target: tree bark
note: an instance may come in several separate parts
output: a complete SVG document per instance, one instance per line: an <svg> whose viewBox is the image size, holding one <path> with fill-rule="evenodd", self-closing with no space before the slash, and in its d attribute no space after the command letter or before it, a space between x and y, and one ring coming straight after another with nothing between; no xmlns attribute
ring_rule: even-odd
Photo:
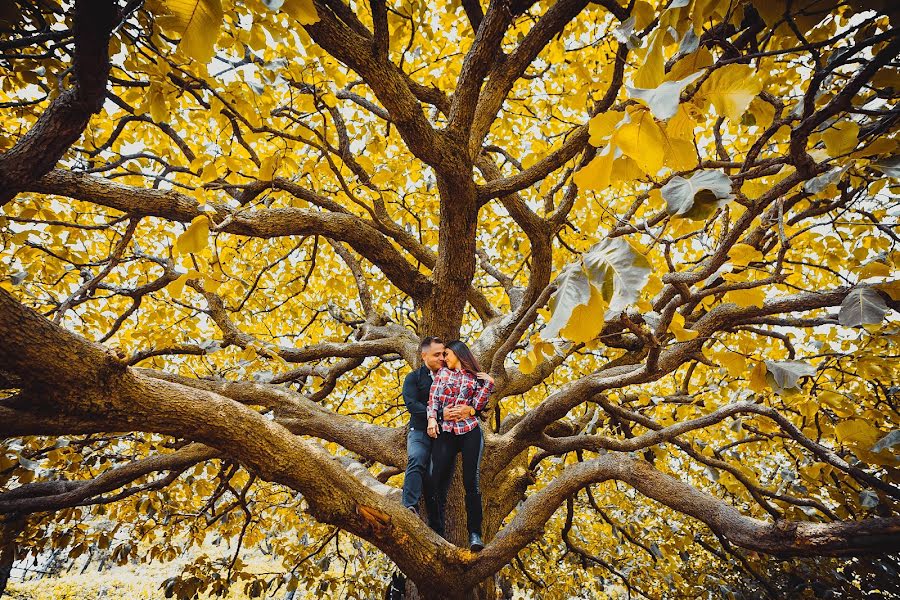
<svg viewBox="0 0 900 600"><path fill-rule="evenodd" d="M105 99L109 69L108 44L117 16L116 3L111 0L76 0L73 27L75 40L74 67L75 85L53 100L31 129L9 150L0 156L0 206L4 205L34 181L50 171L72 144L78 140L93 115L101 110Z"/></svg>
<svg viewBox="0 0 900 600"><path fill-rule="evenodd" d="M10 514L4 519L0 525L0 598L4 594L11 572L12 567L15 561L18 548L16 541L17 536L24 530L27 521L24 515L18 514Z"/></svg>

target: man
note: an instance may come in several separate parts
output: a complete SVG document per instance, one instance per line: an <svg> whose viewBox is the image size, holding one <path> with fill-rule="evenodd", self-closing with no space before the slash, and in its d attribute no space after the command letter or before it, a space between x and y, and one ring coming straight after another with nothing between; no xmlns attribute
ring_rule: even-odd
<svg viewBox="0 0 900 600"><path fill-rule="evenodd" d="M419 345L423 365L406 376L402 390L404 401L410 414L409 429L407 437L407 450L408 460L403 488L402 501L404 506L415 511L420 498L424 495L429 525L437 531L437 510L435 498L430 479L430 466L432 439L427 433L427 419L426 412L430 391L434 376L444 365L444 345L441 339L433 337L424 337Z"/></svg>

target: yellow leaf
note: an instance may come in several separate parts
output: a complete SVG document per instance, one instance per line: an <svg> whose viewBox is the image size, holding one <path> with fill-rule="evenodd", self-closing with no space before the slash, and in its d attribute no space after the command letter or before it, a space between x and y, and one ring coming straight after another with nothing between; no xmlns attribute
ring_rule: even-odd
<svg viewBox="0 0 900 600"><path fill-rule="evenodd" d="M210 161L203 169L200 176L201 182L205 184L215 180L219 177L214 163Z"/></svg>
<svg viewBox="0 0 900 600"><path fill-rule="evenodd" d="M680 218L674 218L670 220L670 226L669 233L672 238L679 238L683 236L697 231L705 225L705 221L701 220L697 220Z"/></svg>
<svg viewBox="0 0 900 600"><path fill-rule="evenodd" d="M662 81L665 75L664 69L663 44L664 35L663 28L659 27L651 34L649 45L644 60L643 64L634 75L633 82L634 87L649 89L657 88Z"/></svg>
<svg viewBox="0 0 900 600"><path fill-rule="evenodd" d="M767 389L766 375L767 371L764 361L759 361L751 372L749 378L748 384L751 390L760 393Z"/></svg>
<svg viewBox="0 0 900 600"><path fill-rule="evenodd" d="M762 84L757 73L751 66L733 63L716 70L700 87L699 94L712 104L720 116L724 116L735 122L739 121L753 99L762 89Z"/></svg>
<svg viewBox="0 0 900 600"><path fill-rule="evenodd" d="M379 169L370 179L371 183L376 186L381 186L387 183L392 179L392 174L390 170L384 169Z"/></svg>
<svg viewBox="0 0 900 600"><path fill-rule="evenodd" d="M223 283L223 282L208 276L206 276L203 281L203 286L205 290L212 293L216 293Z"/></svg>
<svg viewBox="0 0 900 600"><path fill-rule="evenodd" d="M696 149L691 141L668 135L667 129L663 129L662 134L665 165L676 171L682 171L691 169L697 166L698 162Z"/></svg>
<svg viewBox="0 0 900 600"><path fill-rule="evenodd" d="M181 296L184 287L188 280L197 278L202 275L197 271L191 270L180 276L169 284L166 288L171 298L178 298Z"/></svg>
<svg viewBox="0 0 900 600"><path fill-rule="evenodd" d="M668 81L677 81L685 78L713 64L713 57L709 50L704 46L678 60L673 66L665 78Z"/></svg>
<svg viewBox="0 0 900 600"><path fill-rule="evenodd" d="M835 427L836 436L839 442L860 445L867 449L871 448L878 440L882 433L867 421L860 419L852 419L838 423Z"/></svg>
<svg viewBox="0 0 900 600"><path fill-rule="evenodd" d="M177 239L174 248L175 254L181 254L194 253L198 252L206 247L208 243L209 230L210 222L206 215L199 215L193 219L189 227Z"/></svg>
<svg viewBox="0 0 900 600"><path fill-rule="evenodd" d="M581 189L587 190L596 189L604 189L609 186L613 162L613 150L609 147L605 155L598 154L586 165L574 175L574 182Z"/></svg>
<svg viewBox="0 0 900 600"><path fill-rule="evenodd" d="M694 26L695 32L698 33L711 17L717 15L721 17L724 13L724 11L729 9L729 5L718 0L693 0L691 11L691 20Z"/></svg>
<svg viewBox="0 0 900 600"><path fill-rule="evenodd" d="M757 288L734 290L730 291L725 294L723 298L723 302L729 303L734 303L742 307L757 306L761 307L765 300L765 290L761 287L755 287Z"/></svg>
<svg viewBox="0 0 900 600"><path fill-rule="evenodd" d="M813 419L818 411L819 407L817 403L813 400L808 400L800 404L799 407L801 414L808 419Z"/></svg>
<svg viewBox="0 0 900 600"><path fill-rule="evenodd" d="M527 375L533 372L536 366L536 362L534 358L533 352L527 352L522 358L519 365L519 369L523 374Z"/></svg>
<svg viewBox="0 0 900 600"><path fill-rule="evenodd" d="M678 342L683 342L691 340L695 338L699 335L699 332L685 327L685 320L684 316L676 312L673 316L669 329L674 335Z"/></svg>
<svg viewBox="0 0 900 600"><path fill-rule="evenodd" d="M644 0L637 0L634 4L631 10L631 14L635 19L634 29L638 32L644 30L653 20L655 16L655 11L652 5Z"/></svg>
<svg viewBox="0 0 900 600"><path fill-rule="evenodd" d="M854 158L859 157L866 157L878 155L889 155L893 153L897 147L898 144L896 140L881 137L876 139L859 151L852 155Z"/></svg>
<svg viewBox="0 0 900 600"><path fill-rule="evenodd" d="M220 0L164 0L164 4L167 14L159 17L157 21L161 26L174 30L182 36L179 47L185 54L201 63L206 64L213 58L214 48L224 17Z"/></svg>
<svg viewBox="0 0 900 600"><path fill-rule="evenodd" d="M719 363L726 368L729 374L733 377L738 377L744 373L747 366L745 358L740 354L733 352L724 352L717 357Z"/></svg>
<svg viewBox="0 0 900 600"><path fill-rule="evenodd" d="M640 178L644 173L633 159L627 156L622 156L613 162L610 181L613 182L624 182L633 181Z"/></svg>
<svg viewBox="0 0 900 600"><path fill-rule="evenodd" d="M850 152L855 149L858 142L859 125L852 121L840 121L827 130L822 135L826 149L829 155L833 157L839 156Z"/></svg>
<svg viewBox="0 0 900 600"><path fill-rule="evenodd" d="M644 172L653 176L664 166L664 151L662 131L656 123L650 111L641 109L631 112L631 122L620 127L613 136L613 142L621 149L623 153L635 160Z"/></svg>
<svg viewBox="0 0 900 600"><path fill-rule="evenodd" d="M732 265L741 267L746 266L751 262L762 261L763 257L762 253L754 247L747 244L740 243L734 245L729 252L730 260Z"/></svg>
<svg viewBox="0 0 900 600"><path fill-rule="evenodd" d="M604 322L604 316L608 303L604 300L602 292L595 286L591 284L590 298L587 304L576 306L573 310L565 327L560 330L560 336L570 340L575 343L588 343L597 337L602 329Z"/></svg>
<svg viewBox="0 0 900 600"><path fill-rule="evenodd" d="M276 156L269 156L262 159L261 161L258 178L262 181L270 181L274 179L276 167Z"/></svg>
<svg viewBox="0 0 900 600"><path fill-rule="evenodd" d="M642 291L652 298L654 296L662 289L662 281L660 277L652 272L648 279L647 283Z"/></svg>
<svg viewBox="0 0 900 600"><path fill-rule="evenodd" d="M900 300L900 280L896 280L877 284L874 287L887 293L892 299L896 301Z"/></svg>
<svg viewBox="0 0 900 600"><path fill-rule="evenodd" d="M315 23L319 20L313 1L314 0L285 0L281 9L295 19L302 25L309 25Z"/></svg>
<svg viewBox="0 0 900 600"><path fill-rule="evenodd" d="M866 279L870 277L887 277L891 275L892 271L891 267L885 263L874 261L862 268L859 274L859 279Z"/></svg>
<svg viewBox="0 0 900 600"><path fill-rule="evenodd" d="M153 120L158 123L166 122L168 115L168 107L163 93L161 89L154 90L152 84L149 98L150 106L150 113Z"/></svg>
<svg viewBox="0 0 900 600"><path fill-rule="evenodd" d="M541 341L537 341L534 345L535 355L543 359L544 355L548 357L555 354L555 348L553 344L548 342Z"/></svg>
<svg viewBox="0 0 900 600"><path fill-rule="evenodd" d="M605 145L605 141L610 137L618 124L624 116L624 112L614 111L608 111L599 114L591 118L589 122L589 131L590 137L589 142L592 146L599 147Z"/></svg>
<svg viewBox="0 0 900 600"><path fill-rule="evenodd" d="M762 128L767 128L773 123L775 112L775 107L771 104L757 97L750 102L749 111L752 116L753 114L755 125L756 125Z"/></svg>
<svg viewBox="0 0 900 600"><path fill-rule="evenodd" d="M692 143L694 139L694 132L697 122L692 116L691 109L697 110L695 106L691 103L684 103L679 105L677 112L667 123L666 128L666 134L672 138L684 140Z"/></svg>

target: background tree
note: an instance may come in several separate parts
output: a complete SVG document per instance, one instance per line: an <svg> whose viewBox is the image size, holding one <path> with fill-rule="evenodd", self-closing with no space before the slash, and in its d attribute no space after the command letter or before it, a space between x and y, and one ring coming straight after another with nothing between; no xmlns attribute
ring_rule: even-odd
<svg viewBox="0 0 900 600"><path fill-rule="evenodd" d="M515 587L542 588L542 598L620 591L652 598L731 594L754 596L896 588L900 533L897 443L898 252L896 182L900 31L893 2L776 1L508 1L447 3L322 0L121 0L4 2L0 98L0 257L5 270L0 292L0 434L0 511L4 516L0 573L18 559L55 549L73 559L96 551L115 561L171 560L212 533L237 545L226 565L201 557L162 587L179 598L243 585L249 596L303 588L365 598L396 564L429 595L508 595ZM405 458L400 382L416 360L418 335L463 336L496 377L482 469L488 546L477 556L438 538L395 499ZM251 546L273 555L272 574L250 574L239 557Z"/></svg>

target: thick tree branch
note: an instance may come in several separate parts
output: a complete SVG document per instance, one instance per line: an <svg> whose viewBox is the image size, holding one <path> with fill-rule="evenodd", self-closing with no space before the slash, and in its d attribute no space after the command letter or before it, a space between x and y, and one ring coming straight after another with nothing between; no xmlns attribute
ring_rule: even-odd
<svg viewBox="0 0 900 600"><path fill-rule="evenodd" d="M74 85L55 98L30 130L8 151L0 155L0 206L4 205L51 169L81 135L92 115L101 110L105 96L109 69L108 44L117 16L116 3L112 0L77 0L75 4L73 29L75 44L73 71L75 80Z"/></svg>
<svg viewBox="0 0 900 600"><path fill-rule="evenodd" d="M507 59L496 64L488 76L488 82L480 96L472 122L472 127L468 143L471 150L480 148L485 137L511 89L528 67L552 39L587 6L589 0L559 0L549 8L516 49Z"/></svg>
<svg viewBox="0 0 900 600"><path fill-rule="evenodd" d="M215 222L222 223L220 230L234 234L265 238L311 234L322 235L346 242L379 268L400 289L414 298L421 298L431 289L428 280L396 250L372 224L361 218L342 212L322 212L305 209L287 208L232 212L220 206L211 216ZM30 191L58 195L97 204L135 215L154 216L185 223L202 214L195 199L177 191L140 188L118 184L102 178L66 171L54 170L29 187Z"/></svg>
<svg viewBox="0 0 900 600"><path fill-rule="evenodd" d="M65 480L30 483L0 494L0 513L28 513L59 510L63 508L95 503L101 495L110 492L149 474L160 471L168 471L179 473L199 462L205 461L217 456L218 452L201 444L191 444L172 453L153 456L110 469L90 480L72 481Z"/></svg>
<svg viewBox="0 0 900 600"><path fill-rule="evenodd" d="M523 547L540 534L545 524L564 500L589 484L612 480L626 483L645 496L673 509L702 521L716 533L738 546L782 557L827 555L838 556L896 552L900 547L900 518L879 518L833 523L819 523L788 521L769 523L745 516L730 505L653 468L649 463L617 453L611 453L569 467L549 484L528 498L513 519L479 555L479 559L471 568L476 578L490 576L490 565L505 564Z"/></svg>
<svg viewBox="0 0 900 600"><path fill-rule="evenodd" d="M372 53L372 35L361 26L349 27L342 24L338 13L350 11L341 2L335 1L324 4L316 3L319 22L305 27L314 41L334 57L358 73L372 89L378 99L388 112L406 144L414 155L435 168L444 168L453 157L448 155L444 137L431 126L417 98L410 89L406 76L392 62ZM342 5L333 11L336 5Z"/></svg>

